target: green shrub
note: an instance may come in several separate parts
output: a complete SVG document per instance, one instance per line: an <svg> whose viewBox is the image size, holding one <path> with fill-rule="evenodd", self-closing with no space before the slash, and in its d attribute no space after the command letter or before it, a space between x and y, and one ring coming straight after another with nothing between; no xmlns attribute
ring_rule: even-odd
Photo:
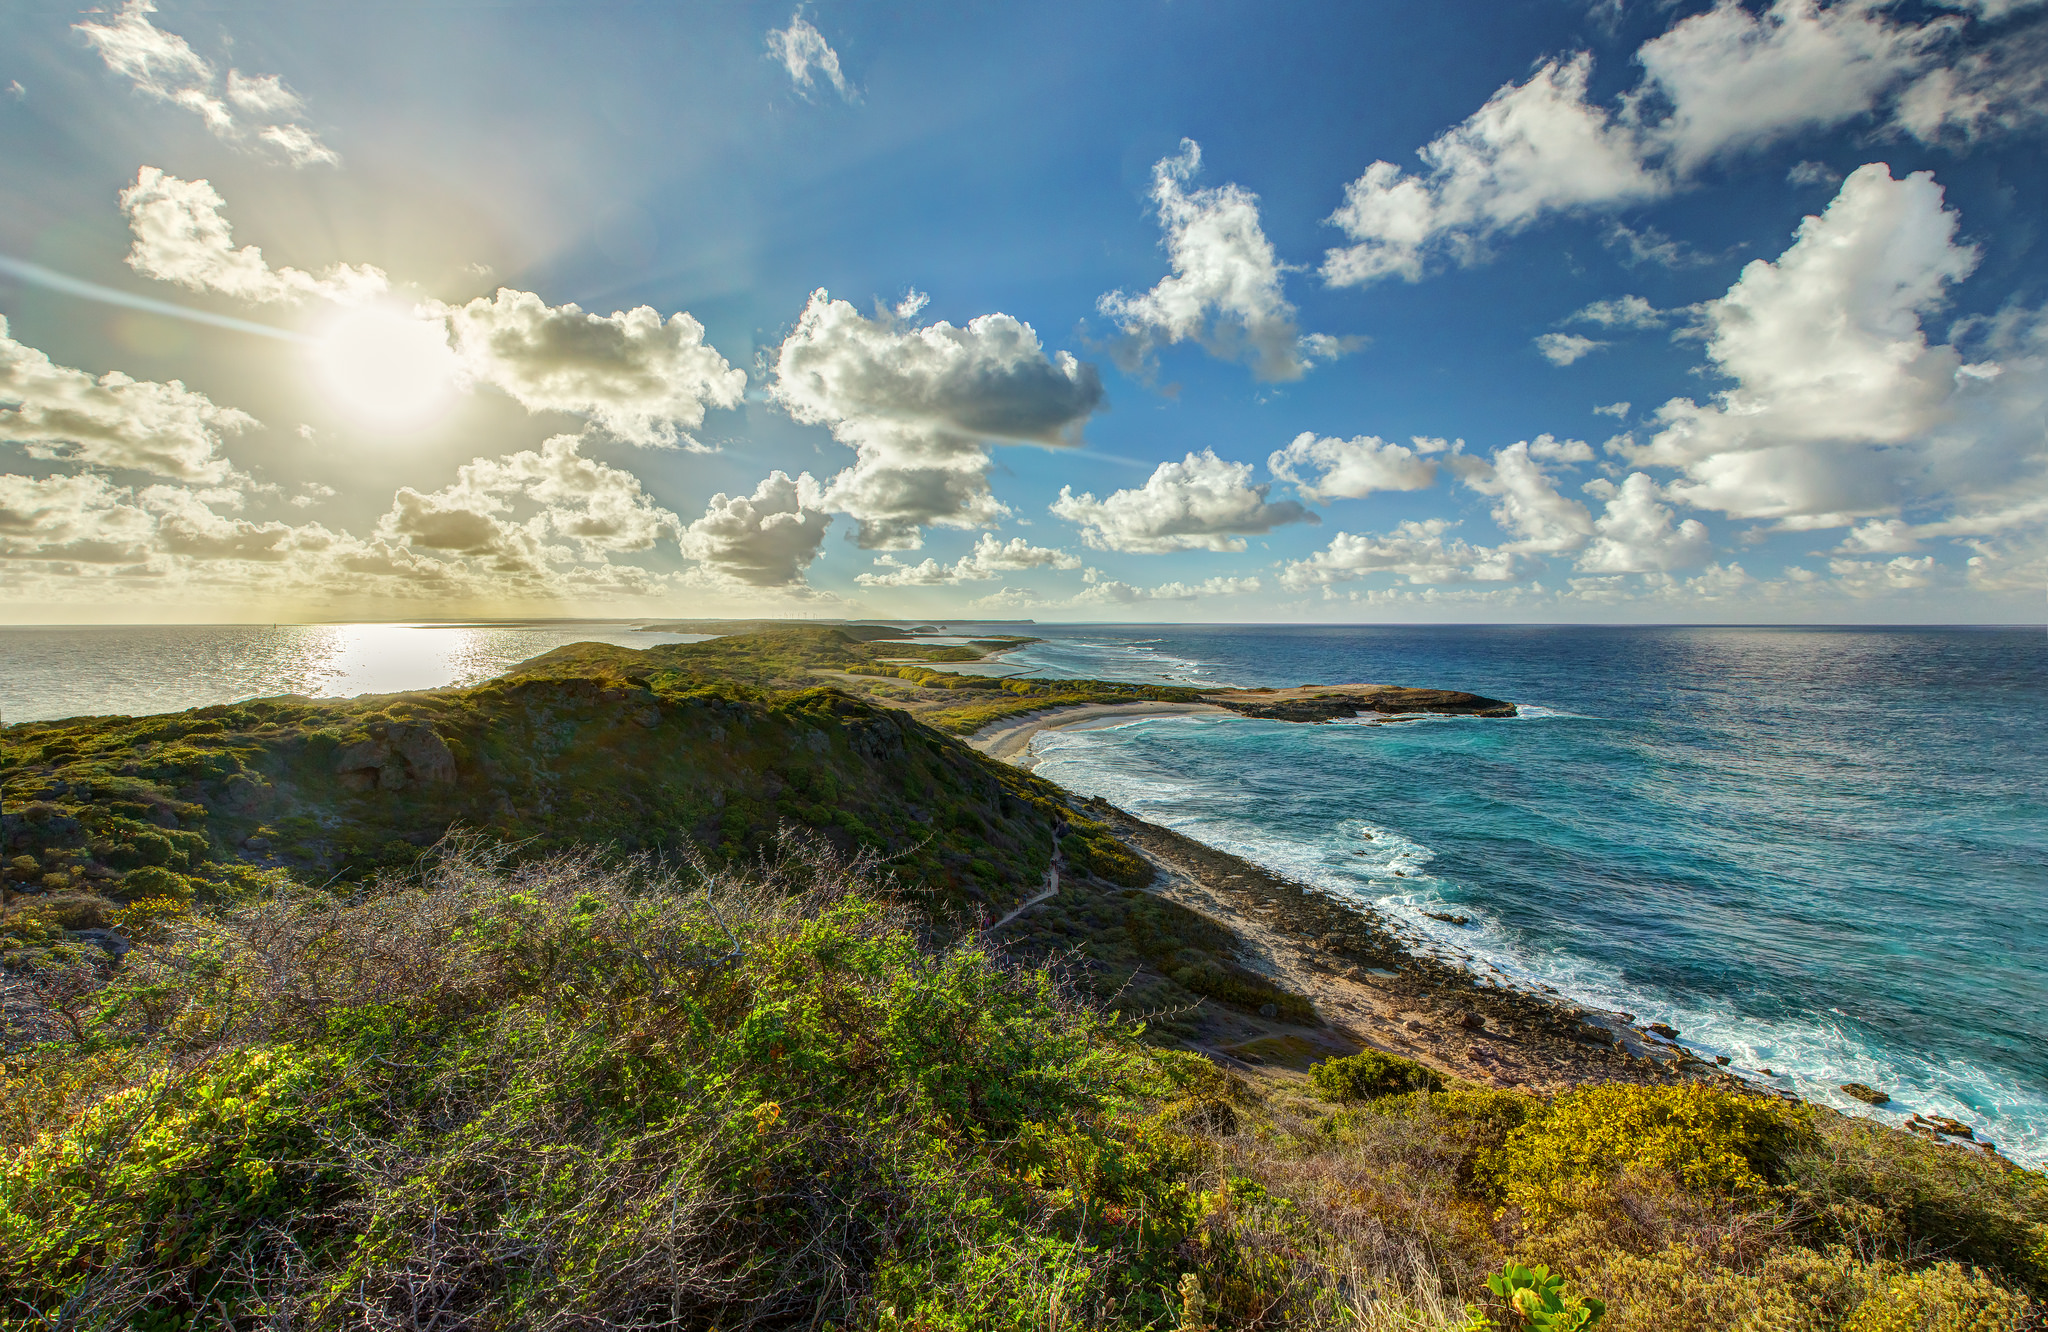
<svg viewBox="0 0 2048 1332"><path fill-rule="evenodd" d="M1829 1113L1819 1117L1814 1135L1798 1141L1780 1166L1812 1236L1821 1243L1844 1243L1907 1260L1936 1255L1999 1271L2048 1298L2048 1177L1973 1151L1900 1133L1872 1121Z"/></svg>
<svg viewBox="0 0 2048 1332"><path fill-rule="evenodd" d="M1357 1055L1327 1059L1312 1066L1308 1074L1318 1094L1328 1100L1339 1102L1370 1100L1417 1090L1436 1092L1443 1088L1444 1082L1439 1074L1412 1060L1369 1049Z"/></svg>
<svg viewBox="0 0 2048 1332"><path fill-rule="evenodd" d="M149 866L128 872L120 882L120 893L125 900L134 901L145 899L164 898L189 902L195 896L195 885L185 876L157 866Z"/></svg>

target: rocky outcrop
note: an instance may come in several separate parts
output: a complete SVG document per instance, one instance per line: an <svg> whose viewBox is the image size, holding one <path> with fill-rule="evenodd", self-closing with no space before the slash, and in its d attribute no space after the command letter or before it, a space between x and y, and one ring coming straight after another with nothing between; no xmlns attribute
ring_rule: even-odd
<svg viewBox="0 0 2048 1332"><path fill-rule="evenodd" d="M409 785L447 785L457 781L457 769L453 752L439 734L429 726L414 724L394 724L375 727L369 736L339 748L334 768L345 790L400 790Z"/></svg>
<svg viewBox="0 0 2048 1332"><path fill-rule="evenodd" d="M1517 716L1513 703L1461 691L1361 684L1270 689L1233 690L1204 695L1204 701L1256 718L1294 722L1317 723L1369 714L1386 715L1438 714L1496 718Z"/></svg>

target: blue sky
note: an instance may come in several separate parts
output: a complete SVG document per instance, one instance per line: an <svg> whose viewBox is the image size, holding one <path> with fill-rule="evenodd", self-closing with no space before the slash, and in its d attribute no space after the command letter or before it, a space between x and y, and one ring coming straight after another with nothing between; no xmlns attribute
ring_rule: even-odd
<svg viewBox="0 0 2048 1332"><path fill-rule="evenodd" d="M0 614L14 621L775 613L1126 620L2039 621L2048 573L2048 273L2038 232L2048 209L2048 7L2025 0L1799 3L904 5L196 5L20 5L0 17Z"/></svg>

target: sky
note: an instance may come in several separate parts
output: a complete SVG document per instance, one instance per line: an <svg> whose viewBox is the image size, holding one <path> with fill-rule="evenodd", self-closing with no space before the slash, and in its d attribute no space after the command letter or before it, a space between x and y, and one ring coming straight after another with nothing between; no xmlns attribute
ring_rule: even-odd
<svg viewBox="0 0 2048 1332"><path fill-rule="evenodd" d="M13 3L0 12L0 613L9 623L769 615L1087 621L2041 623L2048 578L2048 8L2042 0L1576 0L1454 3L744 4Z"/></svg>

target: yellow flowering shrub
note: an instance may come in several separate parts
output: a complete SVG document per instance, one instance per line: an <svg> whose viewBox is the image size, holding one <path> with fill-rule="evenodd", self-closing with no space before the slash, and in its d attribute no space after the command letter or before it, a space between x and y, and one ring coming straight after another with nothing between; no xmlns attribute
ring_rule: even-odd
<svg viewBox="0 0 2048 1332"><path fill-rule="evenodd" d="M1650 1086L1608 1084L1578 1089L1560 1096L1548 1112L1512 1131L1490 1164L1502 1201L1539 1227L1604 1198L1615 1178L1626 1173L1663 1175L1689 1191L1726 1196L1755 1195L1769 1188L1769 1165L1782 1143L1807 1130L1811 1112L1772 1100L1700 1085Z"/></svg>

